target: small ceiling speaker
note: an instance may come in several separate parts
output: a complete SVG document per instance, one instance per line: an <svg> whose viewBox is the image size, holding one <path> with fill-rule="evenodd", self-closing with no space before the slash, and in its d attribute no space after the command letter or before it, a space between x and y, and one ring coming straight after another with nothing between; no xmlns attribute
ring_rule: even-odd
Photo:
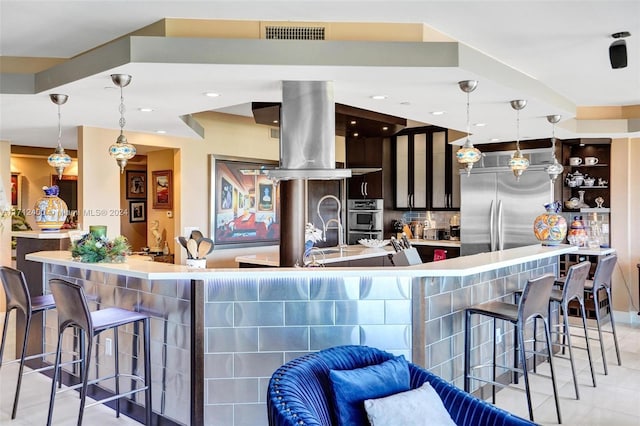
<svg viewBox="0 0 640 426"><path fill-rule="evenodd" d="M614 69L618 69L627 67L627 51L626 42L623 38L630 36L630 33L625 31L612 34L612 37L616 39L609 47L609 54L611 66Z"/></svg>

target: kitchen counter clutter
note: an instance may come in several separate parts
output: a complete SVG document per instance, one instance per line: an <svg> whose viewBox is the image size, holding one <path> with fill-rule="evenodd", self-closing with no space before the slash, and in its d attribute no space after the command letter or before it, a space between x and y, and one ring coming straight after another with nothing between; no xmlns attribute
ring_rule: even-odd
<svg viewBox="0 0 640 426"><path fill-rule="evenodd" d="M577 247L563 245L552 247L532 246L474 255L406 267L191 269L184 266L138 260L132 257L123 264L90 264L73 261L68 251L47 251L28 254L27 261L43 263L40 293L48 291L47 284L50 278L61 278L81 284L92 300L99 300L101 308L115 306L148 312L152 314L152 352L166 355L152 359L153 376L168 378L152 382L153 393L165 397L162 401L154 399L152 410L170 424L202 425L217 423L233 426L241 424L267 426L266 409L263 394L264 384L285 359L304 353L347 344L374 346L405 357L460 387L464 385L460 366L465 353L459 345L464 336L464 309L472 304L501 299L522 288L529 277L558 272L558 258L564 254L577 252ZM51 345L45 337L55 335L55 316L46 316L43 344ZM479 354L490 353L482 350L481 326L474 329L474 351ZM352 256L367 256L373 253L363 249ZM500 338L507 339L512 330L505 328ZM73 350L71 338L63 350ZM512 359L513 352L496 355ZM123 349L121 360L132 356ZM386 247L378 256L388 253Z"/></svg>

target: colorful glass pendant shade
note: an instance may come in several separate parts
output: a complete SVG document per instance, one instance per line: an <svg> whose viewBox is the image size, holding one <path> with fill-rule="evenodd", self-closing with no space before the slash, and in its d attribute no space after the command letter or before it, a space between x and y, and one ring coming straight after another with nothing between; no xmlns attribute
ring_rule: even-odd
<svg viewBox="0 0 640 426"><path fill-rule="evenodd" d="M516 122L517 128L516 150L513 155L509 162L509 165L517 181L523 173L529 166L529 160L525 158L522 154L520 150L519 137L519 129L520 123L519 112L526 106L527 102L526 100L514 100L510 102L513 109L516 110L517 118Z"/></svg>
<svg viewBox="0 0 640 426"><path fill-rule="evenodd" d="M58 106L58 135L57 146L54 152L47 159L48 164L55 169L59 178L61 179L65 168L71 164L71 159L69 155L65 153L64 149L61 144L61 117L60 106L67 102L69 96L62 94L49 94L51 101Z"/></svg>
<svg viewBox="0 0 640 426"><path fill-rule="evenodd" d="M124 115L126 110L125 107L123 93L123 88L127 86L131 81L131 75L123 74L112 74L111 77L114 84L120 88L120 104L119 108L120 116L119 124L120 128L120 134L115 143L110 146L109 153L116 161L120 169L121 173L123 173L129 159L133 158L136 154L136 149L134 145L128 143L127 139L123 132L126 121Z"/></svg>
<svg viewBox="0 0 640 426"><path fill-rule="evenodd" d="M480 160L481 156L481 152L472 145L470 138L470 124L469 101L469 93L476 89L478 81L474 80L466 80L458 82L458 83L461 90L467 94L467 101L466 105L467 109L467 136L464 144L456 153L457 163L464 164L467 171L467 176L469 176L474 163Z"/></svg>
<svg viewBox="0 0 640 426"><path fill-rule="evenodd" d="M556 183L555 182L558 176L562 175L564 168L558 161L556 155L556 146L555 129L555 125L560 121L561 117L560 115L549 115L546 117L548 122L552 124L552 136L551 140L552 144L552 154L551 163L546 167L546 171L552 183Z"/></svg>

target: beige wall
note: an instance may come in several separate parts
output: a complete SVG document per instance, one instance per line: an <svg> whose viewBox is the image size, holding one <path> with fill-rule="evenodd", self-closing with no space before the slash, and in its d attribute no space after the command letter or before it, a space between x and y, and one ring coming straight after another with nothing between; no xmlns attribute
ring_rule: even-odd
<svg viewBox="0 0 640 426"><path fill-rule="evenodd" d="M2 265L11 266L11 222L10 218L3 219L0 217L0 247L0 264ZM0 140L0 180L3 184L4 191L10 203L10 169L10 150L11 146L9 142ZM1 285L0 288L0 312L4 312L6 308L5 303L5 298Z"/></svg>
<svg viewBox="0 0 640 426"><path fill-rule="evenodd" d="M28 224L35 230L38 229L33 211L36 201L44 195L42 187L51 185L52 177L56 174L55 170L48 165L46 158L17 155L11 155L11 173L19 173L21 177L21 208L25 211ZM64 175L77 176L78 172L78 161L74 159L69 167L65 168Z"/></svg>
<svg viewBox="0 0 640 426"><path fill-rule="evenodd" d="M621 312L629 312L630 318L622 318L626 321L634 321L640 306L638 298L638 271L636 266L640 261L640 220L638 212L640 212L640 168L635 165L634 159L640 158L640 138L613 139L611 155L611 186L611 241L618 254L618 266L614 274L613 287L614 291L613 304L615 310Z"/></svg>

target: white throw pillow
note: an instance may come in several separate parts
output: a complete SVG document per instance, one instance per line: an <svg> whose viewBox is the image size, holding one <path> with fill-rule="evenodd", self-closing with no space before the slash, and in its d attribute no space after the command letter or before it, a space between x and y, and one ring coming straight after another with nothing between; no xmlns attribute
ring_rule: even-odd
<svg viewBox="0 0 640 426"><path fill-rule="evenodd" d="M374 426L456 426L438 395L428 381L419 388L377 399L368 399L363 402L369 421Z"/></svg>

